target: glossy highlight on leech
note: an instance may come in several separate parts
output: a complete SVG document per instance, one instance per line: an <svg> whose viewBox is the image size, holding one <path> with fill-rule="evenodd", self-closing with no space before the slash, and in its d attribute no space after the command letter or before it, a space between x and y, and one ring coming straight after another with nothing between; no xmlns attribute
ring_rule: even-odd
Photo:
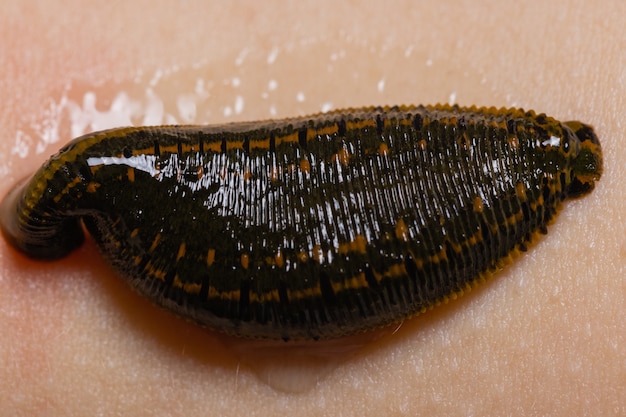
<svg viewBox="0 0 626 417"><path fill-rule="evenodd" d="M590 193L602 172L601 146L591 127L579 122L562 122L531 111L438 105L361 108L287 119L205 126L167 126L118 128L86 135L72 141L46 162L31 179L18 184L2 201L0 226L7 241L30 257L55 260L81 245L84 225L114 270L136 291L175 314L209 328L240 337L293 340L334 338L381 327L411 317L466 291L501 266L514 253L525 250L554 217L565 199Z"/></svg>

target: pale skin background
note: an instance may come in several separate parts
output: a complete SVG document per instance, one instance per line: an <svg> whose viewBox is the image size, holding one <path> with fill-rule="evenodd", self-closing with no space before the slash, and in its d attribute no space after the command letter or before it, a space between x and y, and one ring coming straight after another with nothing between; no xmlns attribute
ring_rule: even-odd
<svg viewBox="0 0 626 417"><path fill-rule="evenodd" d="M213 83L205 104L208 112L189 118L196 122L219 122L299 115L330 108L382 104L454 102L464 105L520 106L547 113L561 120L577 119L594 125L604 148L605 174L592 195L568 203L546 237L485 285L457 301L391 329L361 338L294 348L241 342L184 323L136 296L105 265L91 240L69 257L54 263L34 262L15 252L0 238L0 416L167 415L517 415L626 415L626 218L624 116L626 89L626 4L622 1L518 1L360 2L324 1L298 2L169 2L154 1L108 2L86 6L83 1L35 2L8 1L0 3L0 158L0 196L17 180L29 174L71 137L68 126L60 126L58 141L36 135L43 121L56 119L49 114L68 92L79 102L86 91L97 90L100 106L138 77L142 89L158 71L173 71L159 95L165 106L176 109L177 85L195 85L189 78L201 75Z"/></svg>

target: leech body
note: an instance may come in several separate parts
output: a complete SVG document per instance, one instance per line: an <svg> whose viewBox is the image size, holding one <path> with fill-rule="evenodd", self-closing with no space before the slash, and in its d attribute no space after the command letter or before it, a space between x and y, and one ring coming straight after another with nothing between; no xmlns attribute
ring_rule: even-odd
<svg viewBox="0 0 626 417"><path fill-rule="evenodd" d="M453 105L356 109L282 120L209 126L177 126L122 128L88 134L71 142L44 164L33 178L12 190L2 203L1 228L8 241L31 257L52 259L64 256L83 243L82 221L112 266L136 291L176 314L216 330L243 337L282 339L314 339L338 337L382 326L410 317L466 290L517 250L524 250L537 232L544 232L563 200L590 192L602 171L601 147L591 127L578 122L561 123L542 114L513 109L460 108Z"/></svg>

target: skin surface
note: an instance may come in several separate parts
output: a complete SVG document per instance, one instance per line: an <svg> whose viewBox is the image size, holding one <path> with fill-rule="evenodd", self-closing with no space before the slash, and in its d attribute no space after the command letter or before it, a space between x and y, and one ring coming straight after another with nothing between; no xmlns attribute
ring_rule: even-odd
<svg viewBox="0 0 626 417"><path fill-rule="evenodd" d="M172 85L194 85L194 64L213 85L208 98L210 112L200 114L192 121L202 123L292 116L317 112L330 102L333 108L379 104L455 102L464 105L522 106L564 120L579 120L594 126L604 149L604 174L593 193L582 199L568 202L546 236L491 281L458 300L393 328L331 343L304 345L247 343L206 331L170 316L134 294L110 271L91 240L70 256L50 264L30 260L0 242L0 415L265 415L295 413L299 415L626 415L626 300L626 222L622 215L626 200L623 108L626 104L626 37L623 27L626 5L618 0L599 3L573 1L509 3L482 0L470 2L445 1L417 6L414 2L336 2L284 3L230 2L201 3L135 2L84 6L76 0L49 4L3 2L0 6L0 85L2 134L0 138L0 195L33 171L73 135L68 125L60 125L57 141L41 133L64 97L80 100L89 91L99 92L98 110L108 107L122 84L160 74ZM157 91L166 108L176 108L178 87Z"/></svg>

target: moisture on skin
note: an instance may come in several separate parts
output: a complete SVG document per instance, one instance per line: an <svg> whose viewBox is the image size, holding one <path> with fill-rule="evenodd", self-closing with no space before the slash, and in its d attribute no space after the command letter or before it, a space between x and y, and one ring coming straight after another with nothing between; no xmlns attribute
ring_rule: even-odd
<svg viewBox="0 0 626 417"><path fill-rule="evenodd" d="M205 126L128 127L93 133L75 139L48 160L30 179L15 186L2 201L0 224L4 236L14 246L32 258L53 259L65 256L83 242L83 224L115 270L138 292L176 314L210 328L236 336L275 339L317 339L338 337L376 328L413 316L468 290L517 251L526 249L538 233L543 233L565 199L590 193L602 172L601 146L591 127L579 122L560 122L545 115L519 109L469 108L442 105L352 109L290 119Z"/></svg>

